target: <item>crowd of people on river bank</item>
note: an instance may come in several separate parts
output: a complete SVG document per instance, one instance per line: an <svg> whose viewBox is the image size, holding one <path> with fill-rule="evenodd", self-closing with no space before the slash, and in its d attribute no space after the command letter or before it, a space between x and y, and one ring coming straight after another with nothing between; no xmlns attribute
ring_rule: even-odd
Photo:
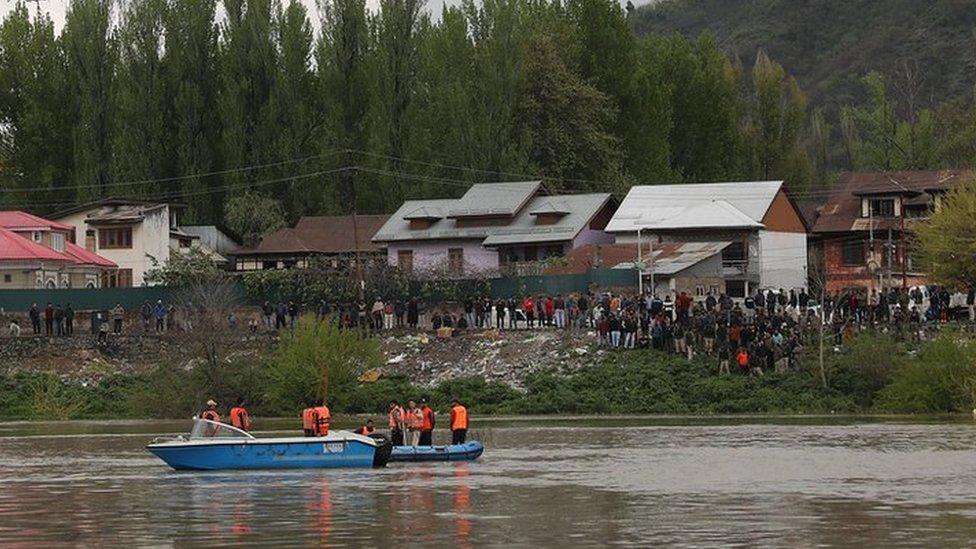
<svg viewBox="0 0 976 549"><path fill-rule="evenodd" d="M421 398L419 406L415 400L409 400L406 407L400 406L397 400L390 401L387 411L387 415L390 441L395 446L432 446L437 414L430 406L426 398ZM332 414L324 399L320 398L306 402L306 406L300 415L304 437L323 437L328 435L332 421ZM453 398L449 414L449 426L452 436L452 444L465 444L470 423L467 407L457 398ZM243 398L238 398L235 405L228 412L228 423L236 428L246 432L252 430L252 423ZM217 402L210 399L197 416L212 423L204 426L203 436L216 436L219 426L214 424L223 422ZM376 431L374 421L368 418L353 432L366 436L373 435Z"/></svg>

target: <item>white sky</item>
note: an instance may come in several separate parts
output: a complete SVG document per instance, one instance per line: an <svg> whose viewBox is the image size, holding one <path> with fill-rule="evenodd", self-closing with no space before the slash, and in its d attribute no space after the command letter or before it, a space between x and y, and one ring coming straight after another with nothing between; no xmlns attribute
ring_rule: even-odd
<svg viewBox="0 0 976 549"><path fill-rule="evenodd" d="M59 33L64 23L66 8L70 0L32 0L28 4L32 12L38 4L42 11L50 13L56 29ZM453 5L459 4L462 0L427 0L427 10L438 19L444 4ZM16 4L16 0L0 0L0 18L4 17ZM309 13L313 15L316 13L315 0L300 0L309 8ZM367 8L376 9L379 4L379 0L366 0ZM654 0L634 0L634 5L642 5ZM317 28L319 23L313 20L313 25ZM620 0L621 5L625 5L627 0Z"/></svg>

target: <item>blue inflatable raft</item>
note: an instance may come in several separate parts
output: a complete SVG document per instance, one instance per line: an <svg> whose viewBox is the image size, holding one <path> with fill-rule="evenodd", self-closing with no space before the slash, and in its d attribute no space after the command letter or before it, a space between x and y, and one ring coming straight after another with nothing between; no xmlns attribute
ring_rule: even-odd
<svg viewBox="0 0 976 549"><path fill-rule="evenodd" d="M484 450L484 445L476 440L458 445L434 446L394 446L389 458L389 462L427 462L472 461L481 456Z"/></svg>

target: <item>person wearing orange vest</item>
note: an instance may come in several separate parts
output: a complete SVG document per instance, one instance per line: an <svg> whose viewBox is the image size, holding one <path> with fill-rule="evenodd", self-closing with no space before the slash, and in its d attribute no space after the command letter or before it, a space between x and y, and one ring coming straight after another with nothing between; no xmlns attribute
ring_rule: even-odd
<svg viewBox="0 0 976 549"><path fill-rule="evenodd" d="M360 435L368 436L375 432L374 423L372 419L368 419L363 425L353 432Z"/></svg>
<svg viewBox="0 0 976 549"><path fill-rule="evenodd" d="M306 399L306 406L301 415L303 432L305 437L315 437L315 415L314 417L315 410L311 399Z"/></svg>
<svg viewBox="0 0 976 549"><path fill-rule="evenodd" d="M229 413L231 424L235 427L244 431L249 431L251 427L251 423L248 412L244 407L244 399L239 397L236 402L236 406L231 409Z"/></svg>
<svg viewBox="0 0 976 549"><path fill-rule="evenodd" d="M330 410L325 404L324 399L319 399L316 403L314 410L314 430L316 436L323 437L328 435L331 418Z"/></svg>
<svg viewBox="0 0 976 549"><path fill-rule="evenodd" d="M403 408L399 406L397 400L392 400L389 405L388 410L388 423L391 433L391 444L394 446L402 446L404 442L403 429L403 424L404 412Z"/></svg>
<svg viewBox="0 0 976 549"><path fill-rule="evenodd" d="M450 411L450 423L452 434L452 445L464 444L466 440L466 434L469 426L468 413L466 407L462 405L458 399L454 398L452 401L452 407Z"/></svg>
<svg viewBox="0 0 976 549"><path fill-rule="evenodd" d="M207 401L206 406L200 414L200 418L209 421L219 423L221 422L221 417L217 409L217 403L212 399ZM210 437L214 437L219 429L219 426L207 423L204 432L205 436Z"/></svg>
<svg viewBox="0 0 976 549"><path fill-rule="evenodd" d="M417 446L419 443L420 433L423 420L421 411L413 400L409 400L404 420L406 424L408 434L406 444L410 446Z"/></svg>
<svg viewBox="0 0 976 549"><path fill-rule="evenodd" d="M435 415L433 410L428 404L427 399L421 399L421 413L422 421L419 441L419 445L424 446L432 446L432 434L435 424Z"/></svg>

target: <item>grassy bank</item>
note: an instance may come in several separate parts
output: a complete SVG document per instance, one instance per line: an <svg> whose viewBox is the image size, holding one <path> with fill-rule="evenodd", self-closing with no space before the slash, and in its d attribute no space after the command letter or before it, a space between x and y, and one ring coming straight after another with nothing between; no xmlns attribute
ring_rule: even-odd
<svg viewBox="0 0 976 549"><path fill-rule="evenodd" d="M460 378L444 382L431 389L422 389L401 378L384 378L372 383L359 383L354 376L334 376L328 391L331 407L338 413L382 413L388 400L428 397L442 410L453 396L461 397L477 414L606 414L887 413L924 413L967 412L972 409L976 387L976 348L972 342L948 335L920 347L908 347L883 336L861 336L840 353L829 352L826 370L828 389L821 385L819 367L810 355L798 370L761 377L719 376L712 357L691 360L643 350L607 354L582 370L566 374L554 370L528 376L524 392L476 378ZM257 363L224 364L216 368L201 366L186 371L164 363L146 374L109 376L95 386L64 382L50 374L21 374L0 377L0 417L24 419L120 418L176 418L191 415L209 397L228 405L238 396L244 396L254 416L293 416L302 408L300 391L319 382L312 373L294 367L295 362L277 359Z"/></svg>

